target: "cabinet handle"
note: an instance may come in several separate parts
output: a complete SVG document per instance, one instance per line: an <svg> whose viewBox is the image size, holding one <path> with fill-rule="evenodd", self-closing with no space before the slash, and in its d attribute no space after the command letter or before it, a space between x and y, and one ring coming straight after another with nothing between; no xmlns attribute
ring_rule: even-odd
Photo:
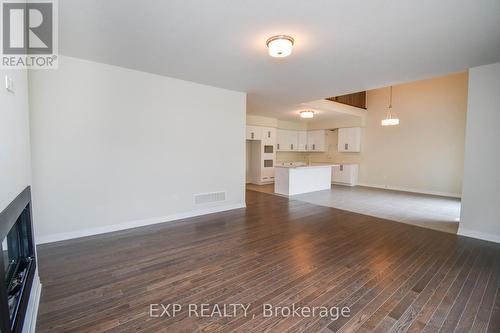
<svg viewBox="0 0 500 333"><path fill-rule="evenodd" d="M291 150L293 150L293 144L291 144Z"/></svg>
<svg viewBox="0 0 500 333"><path fill-rule="evenodd" d="M340 165L340 171L343 171L343 165Z"/></svg>
<svg viewBox="0 0 500 333"><path fill-rule="evenodd" d="M313 150L315 150L315 144L313 144Z"/></svg>
<svg viewBox="0 0 500 333"><path fill-rule="evenodd" d="M253 140L254 136L254 133L252 131L251 133L251 137Z"/></svg>
<svg viewBox="0 0 500 333"><path fill-rule="evenodd" d="M345 146L345 150L348 150L348 144L346 142Z"/></svg>
<svg viewBox="0 0 500 333"><path fill-rule="evenodd" d="M279 151L280 148L280 144L277 144L277 148Z"/></svg>
<svg viewBox="0 0 500 333"><path fill-rule="evenodd" d="M271 132L269 130L268 132L268 138L272 137L271 136Z"/></svg>
<svg viewBox="0 0 500 333"><path fill-rule="evenodd" d="M305 148L306 151L308 149L308 145L306 143Z"/></svg>

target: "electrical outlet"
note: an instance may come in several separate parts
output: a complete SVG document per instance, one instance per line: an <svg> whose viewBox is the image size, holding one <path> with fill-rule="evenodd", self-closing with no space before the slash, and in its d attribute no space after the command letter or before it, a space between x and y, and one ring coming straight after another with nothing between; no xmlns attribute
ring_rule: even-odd
<svg viewBox="0 0 500 333"><path fill-rule="evenodd" d="M13 79L8 76L5 76L5 87L7 91L14 93L14 88Z"/></svg>

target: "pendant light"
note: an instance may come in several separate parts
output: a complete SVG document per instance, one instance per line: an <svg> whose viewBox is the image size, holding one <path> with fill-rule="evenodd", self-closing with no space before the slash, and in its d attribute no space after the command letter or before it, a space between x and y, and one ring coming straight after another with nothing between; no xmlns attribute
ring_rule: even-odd
<svg viewBox="0 0 500 333"><path fill-rule="evenodd" d="M388 108L388 110L386 118L381 121L381 125L384 126L390 126L399 125L399 118L396 117L392 112L392 91L393 87L391 85L390 87L390 100Z"/></svg>

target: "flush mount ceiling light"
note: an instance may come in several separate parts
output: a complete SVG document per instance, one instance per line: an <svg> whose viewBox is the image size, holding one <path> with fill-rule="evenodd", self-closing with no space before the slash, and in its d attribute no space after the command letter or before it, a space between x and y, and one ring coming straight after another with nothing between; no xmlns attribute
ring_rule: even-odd
<svg viewBox="0 0 500 333"><path fill-rule="evenodd" d="M303 118L313 118L314 116L314 111L308 110L304 111L301 111L300 113L300 117Z"/></svg>
<svg viewBox="0 0 500 333"><path fill-rule="evenodd" d="M292 37L285 35L278 35L270 37L266 42L269 50L269 55L273 57L284 57L289 56L292 52L292 47L294 43L294 39Z"/></svg>
<svg viewBox="0 0 500 333"><path fill-rule="evenodd" d="M387 115L386 118L381 121L381 125L384 126L390 126L399 125L399 120L392 111L392 85L390 88L390 98Z"/></svg>

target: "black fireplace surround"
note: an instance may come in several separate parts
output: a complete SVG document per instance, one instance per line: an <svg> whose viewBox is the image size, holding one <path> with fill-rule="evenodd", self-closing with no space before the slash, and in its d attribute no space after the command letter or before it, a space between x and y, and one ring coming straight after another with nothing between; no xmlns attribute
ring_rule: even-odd
<svg viewBox="0 0 500 333"><path fill-rule="evenodd" d="M29 185L0 213L0 330L1 333L16 333L22 331L35 271L36 269L36 262L35 249L32 229L31 198L31 193Z"/></svg>

